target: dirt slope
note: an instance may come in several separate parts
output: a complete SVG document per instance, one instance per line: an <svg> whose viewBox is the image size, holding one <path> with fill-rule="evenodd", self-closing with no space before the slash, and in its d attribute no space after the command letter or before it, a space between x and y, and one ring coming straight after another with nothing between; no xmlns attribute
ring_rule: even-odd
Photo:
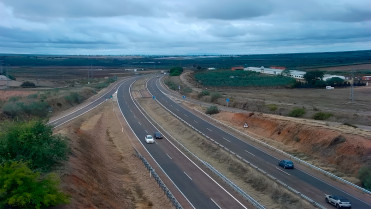
<svg viewBox="0 0 371 209"><path fill-rule="evenodd" d="M114 112L115 104L110 101L94 110L55 131L64 135L71 139L71 154L69 160L61 171L63 190L72 197L70 204L57 207L63 209L74 208L108 208L112 209L117 208L172 208L171 204L157 184L149 175L143 164L134 154L130 140L124 129L122 129L118 120Z"/></svg>

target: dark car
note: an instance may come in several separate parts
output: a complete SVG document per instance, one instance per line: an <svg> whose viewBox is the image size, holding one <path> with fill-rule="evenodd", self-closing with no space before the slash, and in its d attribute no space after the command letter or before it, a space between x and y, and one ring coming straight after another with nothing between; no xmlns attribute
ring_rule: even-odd
<svg viewBox="0 0 371 209"><path fill-rule="evenodd" d="M159 132L155 132L154 134L154 138L157 139L162 139L163 137L161 133Z"/></svg>
<svg viewBox="0 0 371 209"><path fill-rule="evenodd" d="M294 165L292 161L288 160L280 160L278 165L286 169L286 168L290 168L293 169L294 167Z"/></svg>

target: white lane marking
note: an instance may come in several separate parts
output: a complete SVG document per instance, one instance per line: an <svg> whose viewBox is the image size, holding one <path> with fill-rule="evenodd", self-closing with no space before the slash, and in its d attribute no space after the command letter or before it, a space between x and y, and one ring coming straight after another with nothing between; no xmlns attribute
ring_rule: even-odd
<svg viewBox="0 0 371 209"><path fill-rule="evenodd" d="M192 179L185 171L184 173L191 181Z"/></svg>
<svg viewBox="0 0 371 209"><path fill-rule="evenodd" d="M195 123L199 123L195 120L194 121Z"/></svg>
<svg viewBox="0 0 371 209"><path fill-rule="evenodd" d="M215 205L219 208L222 209L212 198L210 198Z"/></svg>
<svg viewBox="0 0 371 209"><path fill-rule="evenodd" d="M187 117L190 117L186 114L183 114Z"/></svg>
<svg viewBox="0 0 371 209"><path fill-rule="evenodd" d="M207 128L207 130L212 131L211 129Z"/></svg>
<svg viewBox="0 0 371 209"><path fill-rule="evenodd" d="M280 168L277 167L275 168L282 172L290 176L290 174L280 169Z"/></svg>
<svg viewBox="0 0 371 209"><path fill-rule="evenodd" d="M178 112L180 110L176 108L175 108Z"/></svg>
<svg viewBox="0 0 371 209"><path fill-rule="evenodd" d="M244 151L246 152L254 156L256 156L254 154L246 150Z"/></svg>
<svg viewBox="0 0 371 209"><path fill-rule="evenodd" d="M229 142L231 141L229 140L224 137L223 138L223 139Z"/></svg>
<svg viewBox="0 0 371 209"><path fill-rule="evenodd" d="M137 122L141 125L142 125L139 121Z"/></svg>
<svg viewBox="0 0 371 209"><path fill-rule="evenodd" d="M169 154L165 154L171 159L172 159Z"/></svg>

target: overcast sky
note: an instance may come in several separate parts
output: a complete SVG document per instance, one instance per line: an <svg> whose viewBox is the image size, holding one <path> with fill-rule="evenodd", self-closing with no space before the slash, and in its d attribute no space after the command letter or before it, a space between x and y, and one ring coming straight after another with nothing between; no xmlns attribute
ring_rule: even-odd
<svg viewBox="0 0 371 209"><path fill-rule="evenodd" d="M60 1L47 0L0 0L0 53L66 54L81 55L136 55L140 54L157 55L220 54L248 54L341 51L371 49L371 5L370 0L215 0L67 0Z"/></svg>

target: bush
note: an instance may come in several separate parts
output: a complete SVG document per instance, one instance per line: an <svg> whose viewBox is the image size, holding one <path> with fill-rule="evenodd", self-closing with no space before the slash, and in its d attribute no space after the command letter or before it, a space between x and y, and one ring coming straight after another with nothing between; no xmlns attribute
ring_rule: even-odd
<svg viewBox="0 0 371 209"><path fill-rule="evenodd" d="M289 116L294 117L299 117L305 114L306 112L307 111L303 108L296 108L292 110L289 114Z"/></svg>
<svg viewBox="0 0 371 209"><path fill-rule="evenodd" d="M43 177L40 176L40 173L36 173L29 169L25 163L19 162L7 162L0 165L0 208L36 208L36 209L49 207L68 202L68 197L58 190L59 184L59 180L55 174L49 174Z"/></svg>
<svg viewBox="0 0 371 209"><path fill-rule="evenodd" d="M38 98L38 94L31 94L26 97L29 99L34 99Z"/></svg>
<svg viewBox="0 0 371 209"><path fill-rule="evenodd" d="M181 75L182 71L183 73L183 68L181 67L172 67L170 70L170 76L177 76Z"/></svg>
<svg viewBox="0 0 371 209"><path fill-rule="evenodd" d="M211 102L215 102L216 100L222 97L223 96L219 93L216 92L212 93L211 94Z"/></svg>
<svg viewBox="0 0 371 209"><path fill-rule="evenodd" d="M318 120L325 120L331 117L332 116L334 115L331 113L321 112L317 112L317 113L313 115L313 119Z"/></svg>
<svg viewBox="0 0 371 209"><path fill-rule="evenodd" d="M203 91L198 94L198 98L200 98L204 96L210 95L210 92L206 90L201 90Z"/></svg>
<svg viewBox="0 0 371 209"><path fill-rule="evenodd" d="M172 81L168 80L164 80L166 81L164 83L172 90L176 91L178 89L178 85Z"/></svg>
<svg viewBox="0 0 371 209"><path fill-rule="evenodd" d="M53 166L62 161L67 159L68 146L67 141L58 135L53 135L52 127L44 124L40 121L30 121L28 122L23 122L8 124L4 132L0 137L0 163L12 160L29 162L30 168L34 170L49 171Z"/></svg>
<svg viewBox="0 0 371 209"><path fill-rule="evenodd" d="M205 113L208 114L215 114L219 113L218 107L216 106L211 106L208 108L207 109Z"/></svg>
<svg viewBox="0 0 371 209"><path fill-rule="evenodd" d="M277 110L278 108L279 107L275 104L268 104L267 106L269 110L273 112Z"/></svg>
<svg viewBox="0 0 371 209"><path fill-rule="evenodd" d="M362 183L363 187L370 191L371 191L371 166L365 166L361 168L360 169L358 173L358 176Z"/></svg>
<svg viewBox="0 0 371 209"><path fill-rule="evenodd" d="M26 88L31 88L35 87L35 84L32 82L26 81L22 83L21 86L21 87Z"/></svg>
<svg viewBox="0 0 371 209"><path fill-rule="evenodd" d="M83 100L83 99L80 95L79 93L75 92L71 92L69 95L65 96L65 100L71 104L80 104Z"/></svg>
<svg viewBox="0 0 371 209"><path fill-rule="evenodd" d="M13 118L18 117L29 116L33 116L40 117L42 118L47 116L49 107L50 107L48 103L39 101L37 102L32 102L28 104L26 104L22 102L10 102L5 104L2 109L3 109L4 114L5 114Z"/></svg>

